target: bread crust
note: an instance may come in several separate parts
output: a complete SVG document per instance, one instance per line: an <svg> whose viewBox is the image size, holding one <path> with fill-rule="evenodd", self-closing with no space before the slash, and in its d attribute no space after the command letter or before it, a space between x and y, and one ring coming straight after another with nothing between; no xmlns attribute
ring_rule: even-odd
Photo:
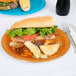
<svg viewBox="0 0 76 76"><path fill-rule="evenodd" d="M27 28L31 27L35 28L44 27L53 27L54 25L54 21L52 17L50 16L45 16L43 17L36 17L25 19L21 21L17 22L14 24L13 25L11 28L11 29L20 28Z"/></svg>
<svg viewBox="0 0 76 76"><path fill-rule="evenodd" d="M13 2L18 0L0 0L0 2Z"/></svg>

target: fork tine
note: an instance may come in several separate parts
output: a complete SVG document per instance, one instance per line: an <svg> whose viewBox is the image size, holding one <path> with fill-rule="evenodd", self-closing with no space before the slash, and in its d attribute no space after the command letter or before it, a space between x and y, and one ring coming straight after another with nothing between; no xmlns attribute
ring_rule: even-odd
<svg viewBox="0 0 76 76"><path fill-rule="evenodd" d="M69 25L70 24L65 23L62 27L64 32L69 33L70 32Z"/></svg>
<svg viewBox="0 0 76 76"><path fill-rule="evenodd" d="M71 32L69 26L71 25L69 24L68 24L67 28L69 32Z"/></svg>

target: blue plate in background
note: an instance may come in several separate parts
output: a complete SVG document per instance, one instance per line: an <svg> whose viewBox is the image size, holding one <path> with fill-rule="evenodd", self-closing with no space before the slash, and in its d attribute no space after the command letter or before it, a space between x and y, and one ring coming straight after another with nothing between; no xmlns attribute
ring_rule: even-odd
<svg viewBox="0 0 76 76"><path fill-rule="evenodd" d="M21 15L25 15L34 13L41 10L42 9L43 9L46 3L45 4L45 0L30 0L31 2L31 9L29 11L25 12L21 10L20 5L18 8L10 10L0 10L1 15L2 14L9 15L17 15L17 16Z"/></svg>

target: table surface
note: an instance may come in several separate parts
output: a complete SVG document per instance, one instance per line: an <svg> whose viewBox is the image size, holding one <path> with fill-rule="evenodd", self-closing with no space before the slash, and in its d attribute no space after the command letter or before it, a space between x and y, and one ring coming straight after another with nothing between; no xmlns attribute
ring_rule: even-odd
<svg viewBox="0 0 76 76"><path fill-rule="evenodd" d="M60 58L56 60L44 63L29 63L17 60L7 55L1 48L1 43L0 45L0 76L51 76L49 75L56 76L76 76L76 54L74 52L72 45L71 46L69 50L65 55ZM30 15L20 16L12 16L4 15L0 14L0 39L1 41L1 38L5 31L11 27L11 25L17 21L21 20L25 18L33 17L38 16L42 16L49 15L53 16L56 22L56 23L61 22L66 23L70 23L74 25L75 28L76 26L76 22L75 24L76 20L76 0L71 0L71 5L70 12L68 16L58 16L56 13L55 9L56 1L58 0L46 0L46 4L45 8L38 12Z"/></svg>

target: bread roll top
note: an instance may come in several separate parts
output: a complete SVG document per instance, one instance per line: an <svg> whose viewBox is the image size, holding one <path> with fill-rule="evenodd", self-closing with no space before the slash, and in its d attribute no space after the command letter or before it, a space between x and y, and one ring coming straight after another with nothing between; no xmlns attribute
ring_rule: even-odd
<svg viewBox="0 0 76 76"><path fill-rule="evenodd" d="M21 21L15 23L11 28L11 29L20 28L28 28L33 27L34 28L47 27L53 27L54 25L54 21L52 17L50 16L45 16L43 17L36 17L25 19Z"/></svg>

